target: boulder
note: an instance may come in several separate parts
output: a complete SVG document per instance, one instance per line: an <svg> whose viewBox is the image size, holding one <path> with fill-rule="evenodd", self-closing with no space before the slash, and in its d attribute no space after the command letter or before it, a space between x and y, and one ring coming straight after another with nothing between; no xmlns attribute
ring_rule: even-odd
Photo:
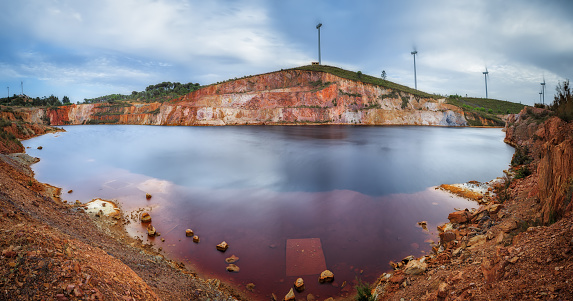
<svg viewBox="0 0 573 301"><path fill-rule="evenodd" d="M409 261L404 270L404 273L410 275L417 275L422 273L426 271L427 267L427 264L418 260L412 260L410 261Z"/></svg>
<svg viewBox="0 0 573 301"><path fill-rule="evenodd" d="M156 233L156 229L151 225L153 224L149 224L147 227L147 231L149 236L154 236L158 233Z"/></svg>
<svg viewBox="0 0 573 301"><path fill-rule="evenodd" d="M216 246L216 249L222 252L225 252L228 248L228 244L224 241L222 242Z"/></svg>
<svg viewBox="0 0 573 301"><path fill-rule="evenodd" d="M193 242L198 243L200 242L200 240L198 236L196 235L194 236L193 237Z"/></svg>
<svg viewBox="0 0 573 301"><path fill-rule="evenodd" d="M505 207L501 204L493 204L489 207L488 211L489 209L490 214L497 214L500 210L504 208Z"/></svg>
<svg viewBox="0 0 573 301"><path fill-rule="evenodd" d="M459 210L461 211L456 211L449 214L448 217L451 223L455 223L462 224L468 222L470 215L468 211L466 210Z"/></svg>
<svg viewBox="0 0 573 301"><path fill-rule="evenodd" d="M295 282L294 285L295 289L299 292L301 292L305 290L305 287L304 282L302 278L298 278Z"/></svg>
<svg viewBox="0 0 573 301"><path fill-rule="evenodd" d="M229 264L231 264L237 262L239 259L240 258L234 255L231 255L231 257L225 259L225 261Z"/></svg>
<svg viewBox="0 0 573 301"><path fill-rule="evenodd" d="M151 222L151 217L149 213L145 212L143 213L142 213L140 217L140 221L143 223L146 223Z"/></svg>
<svg viewBox="0 0 573 301"><path fill-rule="evenodd" d="M292 287L289 292L284 298L285 301L289 301L296 300L294 292Z"/></svg>
<svg viewBox="0 0 573 301"><path fill-rule="evenodd" d="M456 238L456 233L450 230L448 230L444 232L439 234L440 239L440 243L443 245L445 245L452 241L454 241Z"/></svg>
<svg viewBox="0 0 573 301"><path fill-rule="evenodd" d="M193 237L194 235L194 234L193 230L189 229L185 229L187 230L185 232L187 237Z"/></svg>
<svg viewBox="0 0 573 301"><path fill-rule="evenodd" d="M237 265L233 264L229 264L226 268L227 271L230 272L239 272L240 270L240 269Z"/></svg>
<svg viewBox="0 0 573 301"><path fill-rule="evenodd" d="M38 150L42 150L44 148L42 146L38 146L37 148Z"/></svg>
<svg viewBox="0 0 573 301"><path fill-rule="evenodd" d="M320 274L319 281L320 283L329 282L333 282L334 278L334 274L329 270L325 270Z"/></svg>

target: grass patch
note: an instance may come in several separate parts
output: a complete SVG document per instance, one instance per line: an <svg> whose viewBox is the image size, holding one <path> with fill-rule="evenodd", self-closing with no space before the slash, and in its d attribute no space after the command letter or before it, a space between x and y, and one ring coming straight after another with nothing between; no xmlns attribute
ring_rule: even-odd
<svg viewBox="0 0 573 301"><path fill-rule="evenodd" d="M356 72L346 70L336 67L324 65L309 65L291 69L294 70L299 70L320 72L324 72L332 74L339 77L347 79L361 82L378 86L385 88L404 92L408 93L425 98L433 98L435 99L442 98L441 96L428 93L421 91L402 85L389 81L376 77Z"/></svg>
<svg viewBox="0 0 573 301"><path fill-rule="evenodd" d="M447 103L457 106L461 108L465 111L475 111L487 113L492 114L516 114L520 112L526 105L496 99L482 98L462 97L458 95L451 95L447 99Z"/></svg>

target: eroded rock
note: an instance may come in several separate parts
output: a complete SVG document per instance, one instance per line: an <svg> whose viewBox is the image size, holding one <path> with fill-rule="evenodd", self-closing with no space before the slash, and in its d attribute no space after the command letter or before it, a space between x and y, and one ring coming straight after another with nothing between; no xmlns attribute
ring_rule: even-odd
<svg viewBox="0 0 573 301"><path fill-rule="evenodd" d="M225 252L228 248L228 244L224 241L222 242L216 246L216 249L222 252Z"/></svg>
<svg viewBox="0 0 573 301"><path fill-rule="evenodd" d="M151 222L151 217L149 213L145 212L143 213L142 213L140 217L140 221L143 223L146 223Z"/></svg>
<svg viewBox="0 0 573 301"><path fill-rule="evenodd" d="M410 275L417 275L422 273L426 271L427 267L427 264L418 260L412 260L410 261L409 261L404 270L404 273Z"/></svg>
<svg viewBox="0 0 573 301"><path fill-rule="evenodd" d="M298 278L295 282L294 285L295 289L299 292L301 292L305 290L305 287L304 282L302 278Z"/></svg>
<svg viewBox="0 0 573 301"><path fill-rule="evenodd" d="M186 229L186 230L185 232L187 237L193 237L194 235L194 231L190 229Z"/></svg>

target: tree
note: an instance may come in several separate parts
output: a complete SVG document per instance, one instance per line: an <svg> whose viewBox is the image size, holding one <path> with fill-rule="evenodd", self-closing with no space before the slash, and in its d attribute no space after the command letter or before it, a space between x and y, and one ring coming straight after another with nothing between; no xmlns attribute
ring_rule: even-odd
<svg viewBox="0 0 573 301"><path fill-rule="evenodd" d="M566 121L570 121L573 120L573 93L568 79L562 82L559 82L556 88L556 93L554 97L554 101L551 107L557 114L560 118Z"/></svg>
<svg viewBox="0 0 573 301"><path fill-rule="evenodd" d="M357 75L359 79L360 77L361 79L362 73L361 71L357 71Z"/></svg>
<svg viewBox="0 0 573 301"><path fill-rule="evenodd" d="M386 80L387 76L386 71L384 70L382 70L381 77L383 80Z"/></svg>
<svg viewBox="0 0 573 301"><path fill-rule="evenodd" d="M70 104L71 102L69 98L70 97L64 96L63 95L62 103L65 104Z"/></svg>

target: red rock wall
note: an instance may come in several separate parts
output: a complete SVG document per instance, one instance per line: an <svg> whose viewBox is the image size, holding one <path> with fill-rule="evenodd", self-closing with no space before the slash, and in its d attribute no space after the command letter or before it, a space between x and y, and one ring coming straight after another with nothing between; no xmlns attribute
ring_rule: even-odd
<svg viewBox="0 0 573 301"><path fill-rule="evenodd" d="M506 141L516 146L526 146L530 151L530 156L534 161L538 178L536 186L533 190L541 203L543 221L548 222L571 212L573 203L573 123L567 123L556 117L547 118L547 111L533 109L529 113L524 109L521 113L509 119L510 124L506 132Z"/></svg>
<svg viewBox="0 0 573 301"><path fill-rule="evenodd" d="M47 109L46 113L52 125L99 123L173 125L226 125L249 124L305 124L309 123L342 124L362 124L377 125L388 124L465 126L467 122L459 108L431 98L420 98L413 95L338 77L328 73L296 70L287 70L260 75L208 86L172 101L163 103L140 104L124 107L119 104L97 104L73 105L52 109ZM40 116L43 112L36 112L33 116Z"/></svg>

